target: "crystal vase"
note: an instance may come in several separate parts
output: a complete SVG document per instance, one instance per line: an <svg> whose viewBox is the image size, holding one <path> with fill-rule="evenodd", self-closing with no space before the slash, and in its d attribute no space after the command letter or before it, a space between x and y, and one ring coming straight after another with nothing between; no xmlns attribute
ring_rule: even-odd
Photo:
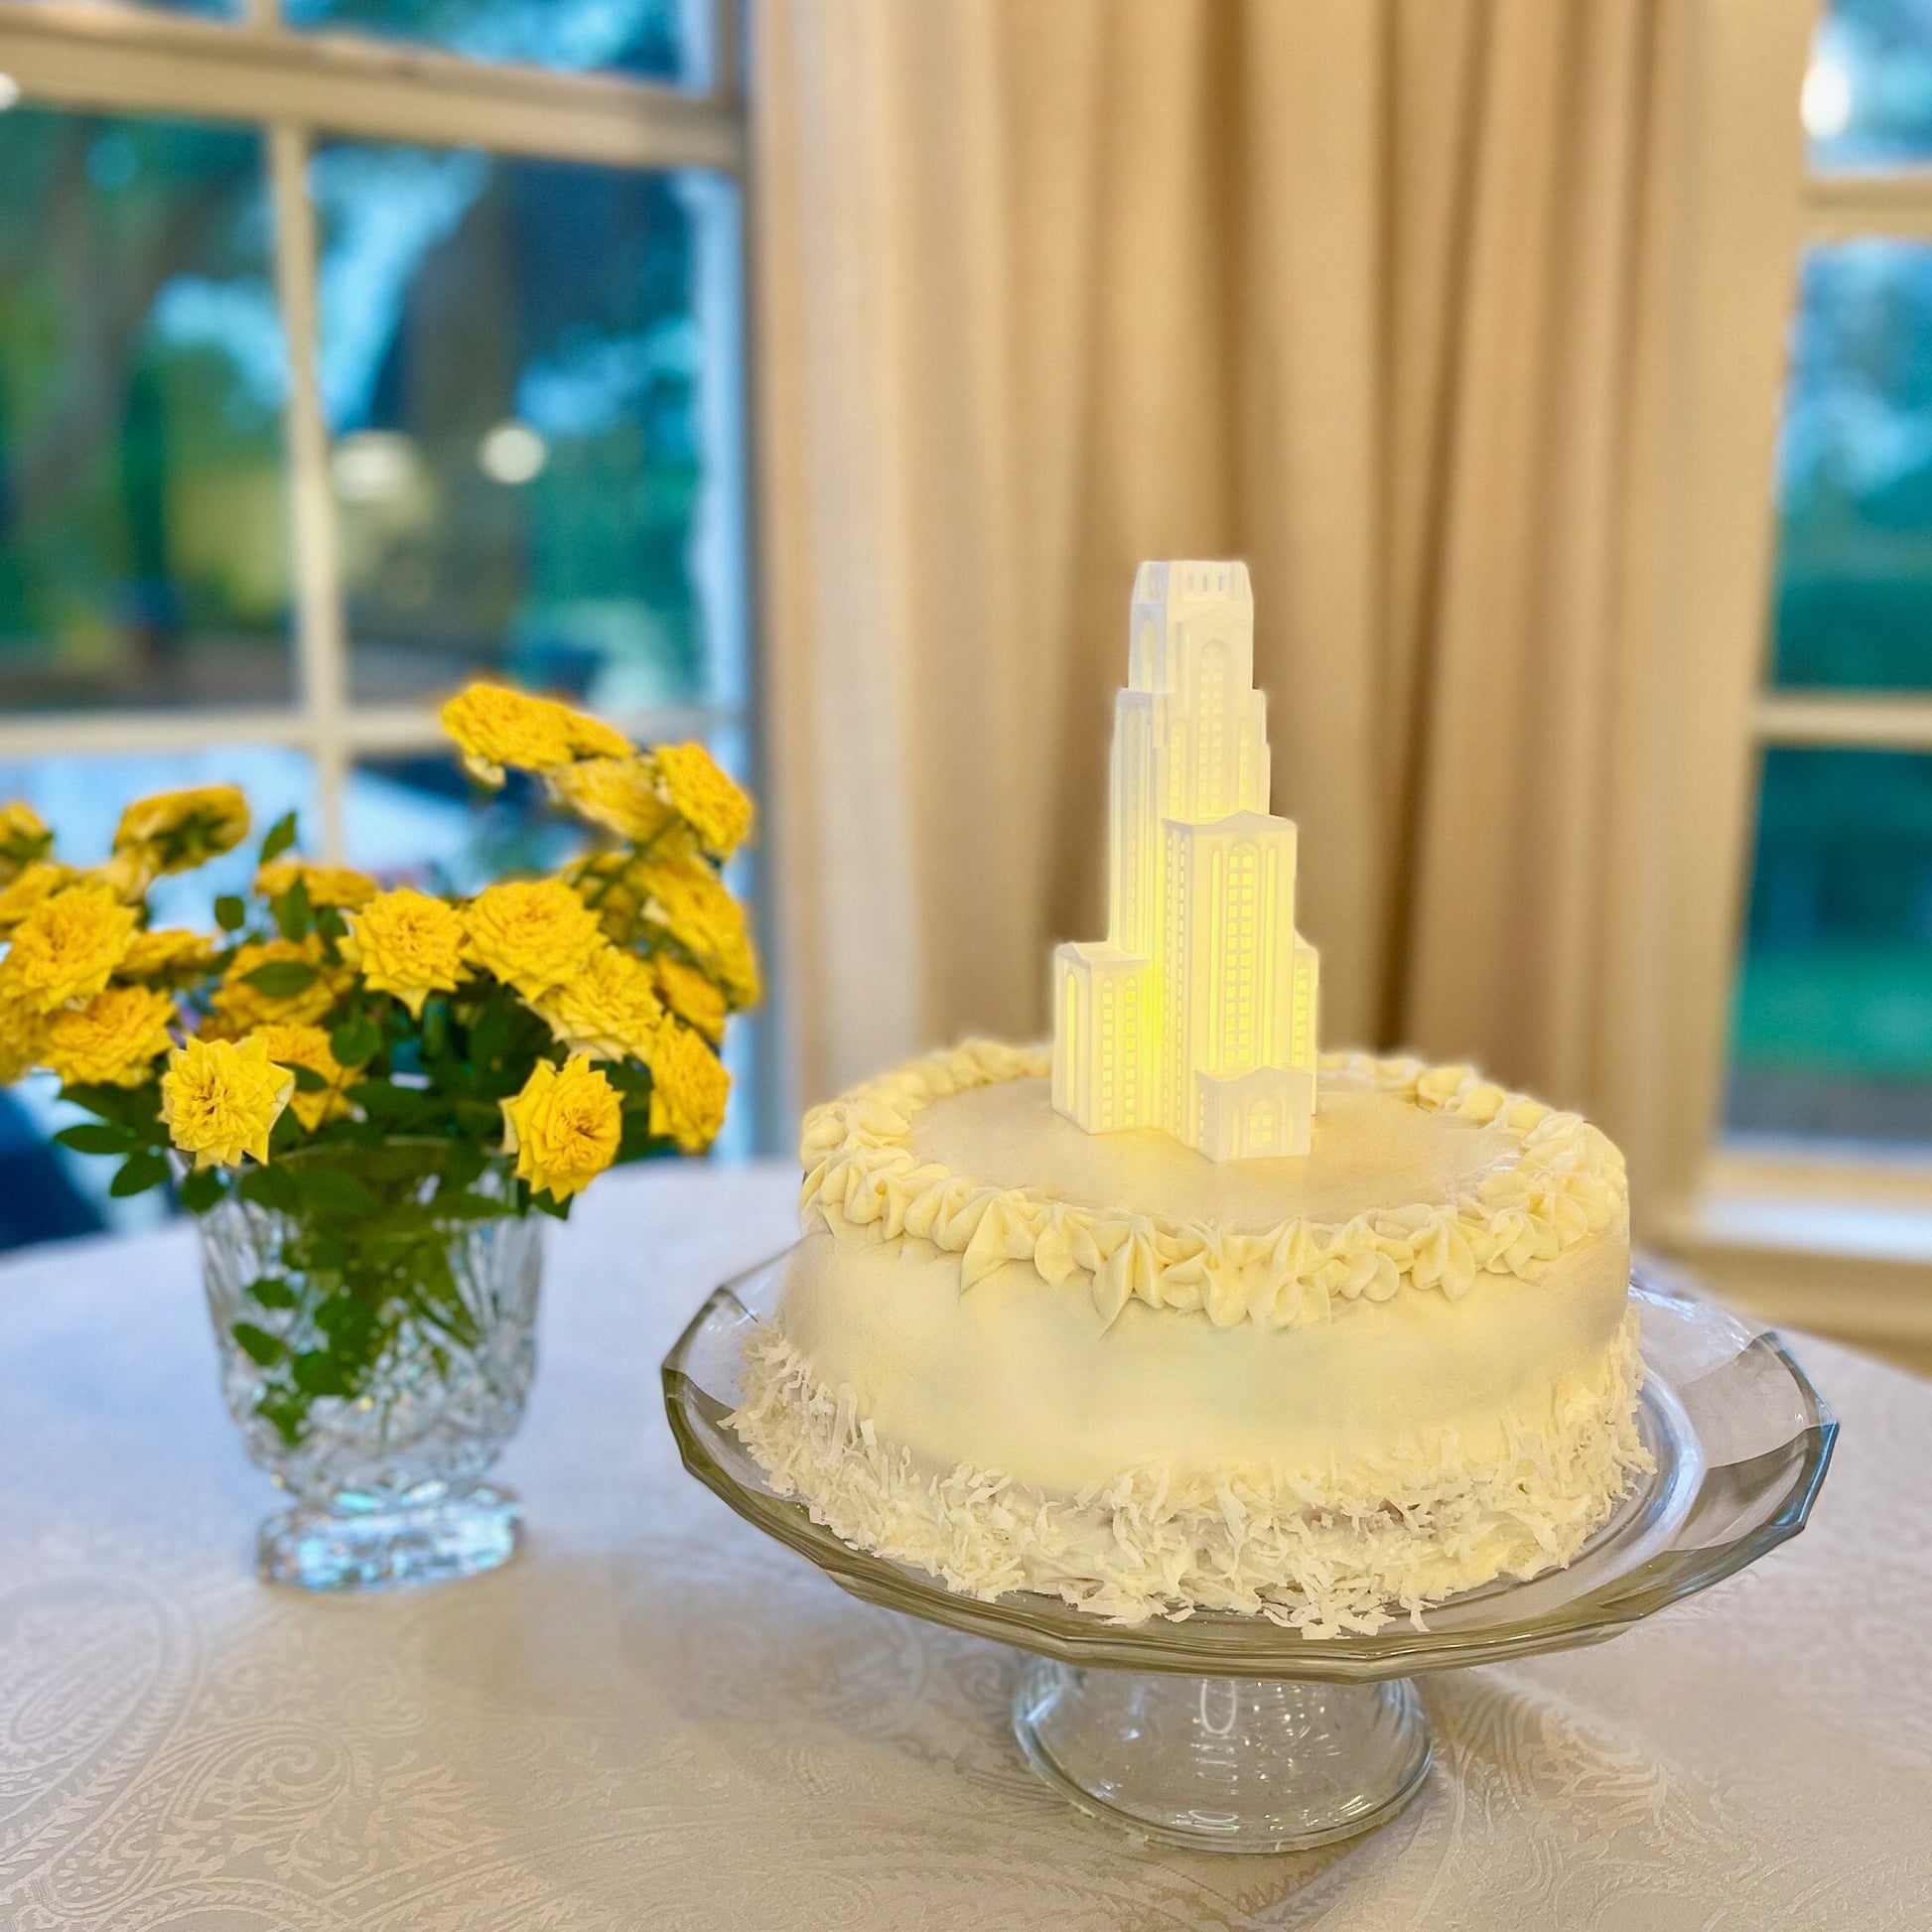
<svg viewBox="0 0 1932 1932"><path fill-rule="evenodd" d="M468 1577L502 1565L518 1546L521 1506L510 1490L481 1480L520 1423L535 1364L534 1325L541 1270L541 1224L508 1211L501 1173L464 1173L460 1184L418 1158L393 1150L357 1150L321 1180L293 1156L274 1190L279 1206L235 1192L199 1218L224 1397L252 1459L296 1500L261 1526L258 1566L265 1579L313 1590L371 1590Z"/></svg>

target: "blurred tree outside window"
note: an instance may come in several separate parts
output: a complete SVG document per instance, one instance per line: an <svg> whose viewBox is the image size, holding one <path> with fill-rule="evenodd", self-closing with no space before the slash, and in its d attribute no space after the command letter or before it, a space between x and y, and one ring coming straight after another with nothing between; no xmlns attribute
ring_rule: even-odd
<svg viewBox="0 0 1932 1932"><path fill-rule="evenodd" d="M1799 264L1777 475L1778 547L1760 728L1765 735L1741 954L1733 997L1725 1122L1734 1134L1932 1151L1932 242L1877 233L1814 242ZM1820 20L1800 107L1817 195L1847 175L1922 167L1932 159L1932 0L1836 0Z"/></svg>

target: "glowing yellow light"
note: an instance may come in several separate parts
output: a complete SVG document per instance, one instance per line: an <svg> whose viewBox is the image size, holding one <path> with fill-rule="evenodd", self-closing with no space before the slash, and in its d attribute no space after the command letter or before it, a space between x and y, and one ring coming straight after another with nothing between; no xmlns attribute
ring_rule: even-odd
<svg viewBox="0 0 1932 1932"><path fill-rule="evenodd" d="M491 480L507 485L518 485L532 481L547 466L548 446L538 432L522 422L510 420L493 427L482 440L478 454L479 465Z"/></svg>
<svg viewBox="0 0 1932 1932"><path fill-rule="evenodd" d="M417 468L415 446L409 437L394 431L366 430L346 434L335 446L331 458L331 474L337 496L346 504L381 503L400 494L409 484Z"/></svg>
<svg viewBox="0 0 1932 1932"><path fill-rule="evenodd" d="M1308 1153L1314 1102L1318 958L1294 927L1297 827L1268 813L1270 770L1263 696L1253 688L1253 606L1246 567L1239 563L1144 563L1136 579L1130 635L1130 683L1117 695L1110 783L1109 936L1105 942L1064 944L1055 951L1053 1100L1057 1109L1093 1134L1156 1126L1215 1161Z"/></svg>
<svg viewBox="0 0 1932 1932"><path fill-rule="evenodd" d="M1800 108L1802 122L1808 134L1817 139L1830 139L1842 134L1850 123L1853 105L1853 90L1850 72L1841 61L1829 56L1819 56L1811 62L1802 84Z"/></svg>

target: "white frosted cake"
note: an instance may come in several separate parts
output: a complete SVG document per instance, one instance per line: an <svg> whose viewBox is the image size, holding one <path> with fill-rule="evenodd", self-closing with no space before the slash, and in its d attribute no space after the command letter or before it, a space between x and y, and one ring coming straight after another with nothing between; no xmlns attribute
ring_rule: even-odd
<svg viewBox="0 0 1932 1932"><path fill-rule="evenodd" d="M1111 768L1108 937L1055 951L1051 1049L976 1043L904 1067L808 1116L803 1137L805 1236L790 1260L776 1318L750 1341L736 1428L772 1480L845 1539L981 1594L1034 1589L1116 1619L1213 1608L1262 1613L1317 1633L1366 1628L1470 1587L1567 1563L1605 1519L1645 1457L1634 1425L1640 1363L1628 1295L1628 1200L1618 1152L1587 1122L1486 1083L1465 1067L1316 1053L1317 953L1296 929L1297 826L1272 814L1264 698L1254 688L1250 582L1239 562L1144 564L1134 585L1127 688L1117 696Z"/></svg>
<svg viewBox="0 0 1932 1932"><path fill-rule="evenodd" d="M850 1543L929 1571L969 1593L1039 1590L1115 1619L1208 1607L1263 1613L1317 1633L1364 1628L1499 1577L1526 1577L1572 1559L1646 1461L1633 1425L1640 1366L1628 1297L1627 1201L1616 1149L1585 1121L1484 1083L1470 1069L1356 1056L1322 1057L1310 1155L1218 1165L1155 1130L1091 1136L1052 1110L1048 1051L977 1042L909 1065L813 1112L804 1126L804 1238L792 1255L777 1315L749 1346L737 1430L774 1482Z"/></svg>

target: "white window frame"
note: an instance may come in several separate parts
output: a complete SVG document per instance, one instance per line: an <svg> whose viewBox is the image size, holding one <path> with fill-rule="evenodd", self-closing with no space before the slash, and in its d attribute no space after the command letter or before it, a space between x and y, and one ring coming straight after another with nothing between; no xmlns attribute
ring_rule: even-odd
<svg viewBox="0 0 1932 1932"><path fill-rule="evenodd" d="M264 132L274 212L274 270L291 373L284 422L291 533L294 697L281 707L106 709L0 716L0 758L190 749L229 743L296 747L314 759L323 854L341 856L343 786L357 756L397 754L442 743L433 707L357 704L351 694L326 432L316 376L316 233L304 180L316 135L471 147L623 168L709 170L743 181L747 140L734 8L727 0L685 0L694 22L709 35L706 92L614 76L475 62L459 55L353 36L293 31L279 21L279 0L247 0L244 19L212 20L91 0L0 0L0 69L20 86L22 103L85 111L169 114L251 127ZM644 742L744 729L756 745L749 691L741 704L658 707L614 720ZM742 656L750 638L726 640Z"/></svg>
<svg viewBox="0 0 1932 1932"><path fill-rule="evenodd" d="M263 134L274 217L274 272L290 369L284 428L291 537L292 696L287 704L255 707L105 708L0 716L0 759L270 744L305 752L314 767L319 824L309 828L320 857L343 857L343 791L356 759L440 747L444 742L432 705L370 705L354 700L316 351L317 236L305 177L317 136L464 147L627 169L706 171L739 184L741 218L729 270L742 304L748 301L743 210L748 139L739 0L681 0L690 44L701 51L702 88L494 62L359 35L298 31L283 25L280 0L237 0L239 19L207 19L105 0L0 0L0 71L18 85L21 103L88 112L165 114L253 128ZM721 658L745 672L713 687L713 701L622 713L612 720L641 743L726 735L743 747L755 790L762 770L753 616L750 430L742 414L715 409L710 429L730 445L728 467L743 487L710 511L733 520L716 546L731 582L711 586ZM752 1089L737 1135L774 1145L777 1092L768 1040L735 1029L733 1061ZM751 317L742 313L734 406L749 398ZM769 911L755 880L751 889L769 956Z"/></svg>
<svg viewBox="0 0 1932 1932"><path fill-rule="evenodd" d="M1670 333L1678 448L1661 522L1677 532L1676 565L1661 572L1662 704L1672 715L1656 758L1660 834L1670 842L1650 932L1660 989L1645 1041L1657 1064L1647 1179L1657 1195L1645 1229L1763 1313L1868 1344L1932 1370L1932 1159L1926 1152L1727 1138L1722 1120L1729 1010L1750 882L1762 756L1773 745L1932 750L1932 694L1773 688L1769 683L1770 600L1776 548L1775 444L1802 254L1807 245L1873 235L1932 239L1932 167L1826 173L1808 170L1798 109L1819 0L1697 0L1686 137L1692 144L1681 309Z"/></svg>

